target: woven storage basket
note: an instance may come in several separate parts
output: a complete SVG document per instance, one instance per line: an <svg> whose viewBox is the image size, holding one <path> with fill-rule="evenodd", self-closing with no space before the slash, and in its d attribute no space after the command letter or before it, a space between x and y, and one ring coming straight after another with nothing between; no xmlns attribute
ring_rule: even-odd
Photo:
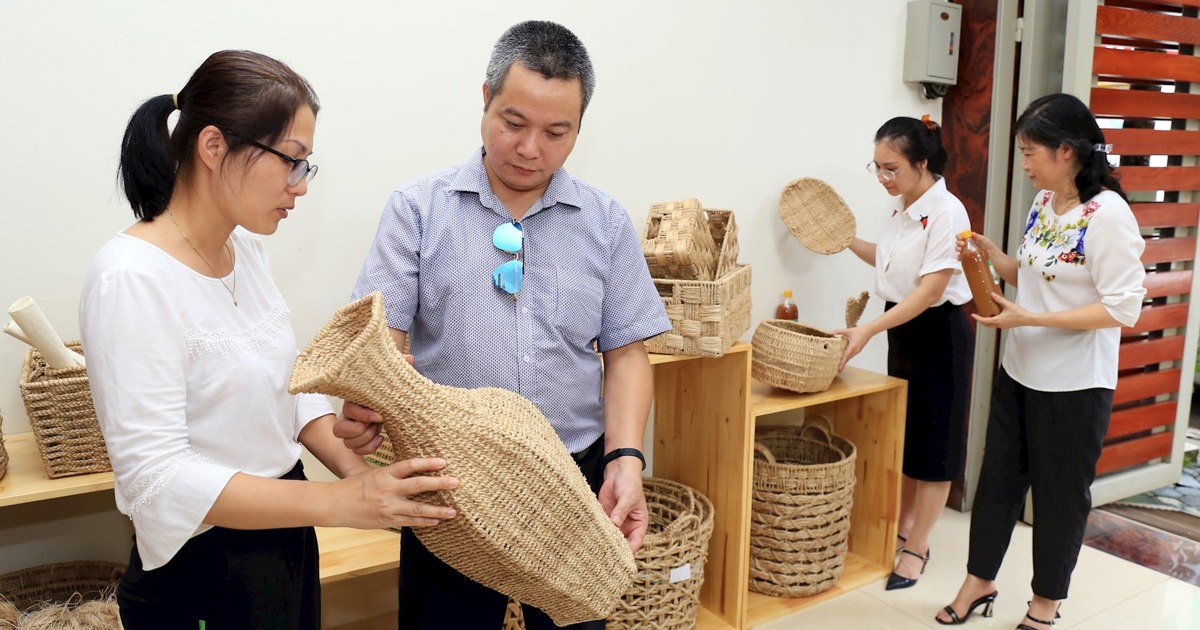
<svg viewBox="0 0 1200 630"><path fill-rule="evenodd" d="M7 467L9 459L8 454L5 447L3 433L3 415L0 411L0 479L3 479L7 471Z"/></svg>
<svg viewBox="0 0 1200 630"><path fill-rule="evenodd" d="M737 227L732 210L725 210L705 209L705 214L712 237L718 251L714 278L720 278L725 276L736 268L739 254L739 245L737 235Z"/></svg>
<svg viewBox="0 0 1200 630"><path fill-rule="evenodd" d="M750 589L765 594L787 597L808 597L832 588L842 574L847 547L854 487L856 450L853 444L833 433L828 421L821 417L807 418L802 426L773 427L760 431L755 447L750 546Z"/></svg>
<svg viewBox="0 0 1200 630"><path fill-rule="evenodd" d="M783 190L780 200L780 214L785 225L794 237L810 250L822 254L833 254L841 251L850 245L856 234L856 221L853 213L837 192L824 181L813 178L800 178L788 184Z"/></svg>
<svg viewBox="0 0 1200 630"><path fill-rule="evenodd" d="M663 302L673 329L646 341L648 351L656 353L719 357L738 340L749 327L751 302L750 297L751 271L749 265L737 265L733 271L715 281L690 281L659 279L653 280Z"/></svg>
<svg viewBox="0 0 1200 630"><path fill-rule="evenodd" d="M846 338L788 320L772 319L762 321L756 329L752 338L752 377L766 384L800 393L822 392L831 385L838 372L838 366L847 344Z"/></svg>
<svg viewBox="0 0 1200 630"><path fill-rule="evenodd" d="M58 369L47 366L40 353L30 347L26 353L20 381L20 388L34 436L47 474L51 478L110 471L111 467L92 400L86 369L82 367ZM67 347L82 354L80 342L68 342Z"/></svg>
<svg viewBox="0 0 1200 630"><path fill-rule="evenodd" d="M699 608L699 598L713 525L713 506L705 496L684 484L660 478L644 478L643 483L650 515L650 523L642 546L635 554L638 566L638 574L632 587L626 592L616 610L608 617L606 627L610 630L661 630L690 629L695 627ZM520 606L510 600L504 623L505 630L519 630L525 627Z"/></svg>
<svg viewBox="0 0 1200 630"><path fill-rule="evenodd" d="M648 213L645 233L642 242L643 253L652 276L657 277L688 280L714 280L717 263L718 249L702 208L696 199L654 204Z"/></svg>
<svg viewBox="0 0 1200 630"><path fill-rule="evenodd" d="M0 575L0 595L14 604L18 610L25 611L44 602L62 603L71 600L77 593L85 600L95 600L107 597L125 570L125 565L111 562L95 561L75 561L36 566Z"/></svg>
<svg viewBox="0 0 1200 630"><path fill-rule="evenodd" d="M441 457L448 463L440 473L460 479L457 490L419 495L418 500L456 508L457 516L434 527L413 530L425 546L447 564L477 582L543 610L560 626L608 616L637 573L633 555L619 530L609 520L561 440L534 405L514 392L495 388L465 389L443 386L426 379L408 364L388 334L381 294L374 293L340 309L296 359L289 391L322 393L354 401L380 412L396 458Z"/></svg>

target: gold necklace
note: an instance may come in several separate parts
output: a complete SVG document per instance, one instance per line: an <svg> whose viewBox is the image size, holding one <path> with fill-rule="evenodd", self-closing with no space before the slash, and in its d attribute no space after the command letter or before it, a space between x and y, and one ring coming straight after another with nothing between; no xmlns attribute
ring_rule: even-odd
<svg viewBox="0 0 1200 630"><path fill-rule="evenodd" d="M214 276L230 294L234 306L238 307L238 301L236 295L236 286L237 282L236 273L236 265L231 273L232 277L232 287L224 281L224 280L184 233L181 227L170 211L166 209L166 213L172 221L180 235L197 255L208 267ZM224 246L230 258L231 262L235 262L227 239L224 244Z"/></svg>

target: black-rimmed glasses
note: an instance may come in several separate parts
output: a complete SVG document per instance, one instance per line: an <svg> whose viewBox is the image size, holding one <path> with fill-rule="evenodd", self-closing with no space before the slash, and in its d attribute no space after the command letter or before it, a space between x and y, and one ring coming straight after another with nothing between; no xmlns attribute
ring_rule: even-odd
<svg viewBox="0 0 1200 630"><path fill-rule="evenodd" d="M318 166L311 163L306 159L295 158L257 141L244 138L230 130L224 132L250 145L273 154L292 164L287 180L289 186L295 186L305 179L312 180L318 170Z"/></svg>

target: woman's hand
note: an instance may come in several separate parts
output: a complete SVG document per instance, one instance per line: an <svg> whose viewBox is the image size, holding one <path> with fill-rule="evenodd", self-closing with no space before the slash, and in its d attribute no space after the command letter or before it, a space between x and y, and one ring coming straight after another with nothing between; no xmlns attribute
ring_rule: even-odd
<svg viewBox="0 0 1200 630"><path fill-rule="evenodd" d="M425 474L444 469L445 461L439 458L416 458L400 461L386 467L376 468L333 483L336 497L331 509L337 510L332 520L340 526L368 529L392 527L426 527L435 525L456 515L455 509L428 502L436 497L428 496L413 499L415 495L452 490L458 486L457 478Z"/></svg>
<svg viewBox="0 0 1200 630"><path fill-rule="evenodd" d="M1033 322L1031 314L1026 310L1015 303L1007 300L1001 293L991 293L992 297L996 304L1002 309L1000 313L991 317L982 317L977 314L972 314L973 318L981 324L998 329L1006 329L1020 326L1031 325Z"/></svg>
<svg viewBox="0 0 1200 630"><path fill-rule="evenodd" d="M875 334L863 326L859 326L854 328L833 330L830 334L843 336L847 338L847 345L838 367L838 372L842 371L850 360L862 351L865 346Z"/></svg>

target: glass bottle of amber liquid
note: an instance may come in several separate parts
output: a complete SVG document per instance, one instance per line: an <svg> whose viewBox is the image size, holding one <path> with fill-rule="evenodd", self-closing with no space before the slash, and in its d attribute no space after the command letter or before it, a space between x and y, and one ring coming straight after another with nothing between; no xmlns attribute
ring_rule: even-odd
<svg viewBox="0 0 1200 630"><path fill-rule="evenodd" d="M788 290L783 291L781 301L777 307L775 317L777 319L784 319L795 322L798 318L798 308L792 298L792 292Z"/></svg>
<svg viewBox="0 0 1200 630"><path fill-rule="evenodd" d="M1001 291L992 273L988 258L985 253L976 246L972 238L974 232L967 230L959 234L964 240L964 247L961 253L961 263L967 281L972 294L977 313L983 317L991 317L999 314L1001 310L992 297L992 292L1000 295Z"/></svg>

